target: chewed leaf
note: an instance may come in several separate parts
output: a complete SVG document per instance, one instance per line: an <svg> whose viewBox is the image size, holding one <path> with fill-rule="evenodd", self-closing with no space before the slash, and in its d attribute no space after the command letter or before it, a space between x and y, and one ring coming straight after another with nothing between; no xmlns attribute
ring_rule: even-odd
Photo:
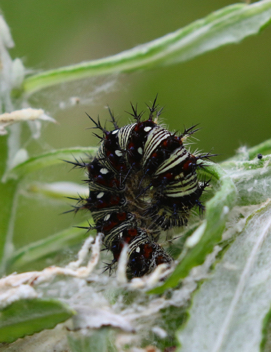
<svg viewBox="0 0 271 352"><path fill-rule="evenodd" d="M39 332L45 329L53 329L57 324L65 321L75 314L75 311L70 308L65 304L57 300L49 299L30 299L28 300L20 300L11 304L0 311L0 342L10 343L27 335L31 335L37 332Z"/></svg>

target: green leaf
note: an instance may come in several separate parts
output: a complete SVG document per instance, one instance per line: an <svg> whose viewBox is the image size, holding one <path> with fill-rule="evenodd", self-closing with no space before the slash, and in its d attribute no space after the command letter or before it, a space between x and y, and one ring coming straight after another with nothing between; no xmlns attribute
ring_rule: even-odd
<svg viewBox="0 0 271 352"><path fill-rule="evenodd" d="M17 206L17 198L18 194L17 189L17 183L13 180L9 180L8 182L4 182L1 179L0 184L1 203L0 220L0 273L4 271L4 262L6 258L9 245L12 239L13 230L16 210ZM0 148L1 152L0 165L0 177L4 174L6 166L7 148L7 137L5 136L0 138Z"/></svg>
<svg viewBox="0 0 271 352"><path fill-rule="evenodd" d="M200 20L198 20L183 28L147 43L109 57L48 71L28 77L24 82L24 92L30 94L49 86L82 78L119 72L129 72L144 68L151 68L168 65L189 60L208 51L216 49L224 45L232 43L237 43L246 37L258 33L265 26L269 23L271 16L271 0L263 0L250 5L240 4L231 5L221 9Z"/></svg>
<svg viewBox="0 0 271 352"><path fill-rule="evenodd" d="M100 329L93 329L87 336L70 333L68 336L69 345L71 349L71 352L116 352L118 351L114 345L115 333L113 329L107 327L103 327Z"/></svg>
<svg viewBox="0 0 271 352"><path fill-rule="evenodd" d="M27 190L29 193L41 195L48 198L61 200L62 201L66 200L68 197L73 198L78 198L78 194L83 197L88 197L89 190L87 186L80 185L72 182L55 182L53 183L33 183L28 185Z"/></svg>
<svg viewBox="0 0 271 352"><path fill-rule="evenodd" d="M33 157L9 170L5 177L7 179L13 178L18 179L16 178L21 178L26 175L43 168L56 164L63 163L63 160L70 161L74 161L75 158L80 160L81 158L84 159L88 158L92 154L96 153L97 149L96 147L78 147L76 148L69 148L56 150Z"/></svg>
<svg viewBox="0 0 271 352"><path fill-rule="evenodd" d="M237 160L235 161L232 159L229 161L222 163L223 166L229 175L238 187L238 205L248 205L259 204L263 202L268 198L271 193L271 155L266 155L261 159L255 158L250 161L241 161Z"/></svg>
<svg viewBox="0 0 271 352"><path fill-rule="evenodd" d="M220 263L218 263L209 279L204 282L196 293L189 311L189 319L183 330L179 331L178 336L182 346L181 351L221 352L234 351L258 352L261 344L263 324L270 309L271 303L271 263L270 258L271 236L271 201L269 200L255 211L248 217L244 231L237 237L232 245L225 253Z"/></svg>
<svg viewBox="0 0 271 352"><path fill-rule="evenodd" d="M223 167L231 167L235 165L231 163L233 162L238 161L246 161L251 160L257 157L258 154L264 154L262 155L271 154L271 139L269 139L251 148L242 147L239 149L237 154L233 157L221 163L222 168Z"/></svg>
<svg viewBox="0 0 271 352"><path fill-rule="evenodd" d="M260 346L261 347L260 350L262 352L269 352L271 349L271 332L270 334L271 328L271 308L267 313L263 320L262 333L262 340Z"/></svg>
<svg viewBox="0 0 271 352"><path fill-rule="evenodd" d="M271 154L271 139L270 139L261 143L254 147L248 149L249 159L255 158L259 153L264 154Z"/></svg>
<svg viewBox="0 0 271 352"><path fill-rule="evenodd" d="M186 240L183 251L181 255L180 261L171 276L167 279L163 285L149 291L149 293L163 293L166 289L171 288L177 285L181 279L185 278L193 267L202 264L206 256L212 251L214 247L221 239L229 211L235 204L237 193L234 184L229 176L219 166L209 162L204 162L205 165L209 164L204 170L205 174L211 176L215 179L220 181L220 188L212 199L207 202L206 207L206 218L193 234Z"/></svg>
<svg viewBox="0 0 271 352"><path fill-rule="evenodd" d="M0 310L0 342L10 343L19 338L39 332L45 329L53 329L57 324L65 321L75 314L76 312L68 307L67 305L57 300L49 299L31 299L27 300L19 300Z"/></svg>
<svg viewBox="0 0 271 352"><path fill-rule="evenodd" d="M36 261L42 258L63 250L74 245L82 243L88 237L92 235L93 231L86 232L86 229L81 229L69 228L44 239L38 241L25 246L14 252L7 262L7 270L10 272L15 269L17 270L23 266ZM90 223L86 221L77 226L88 227Z"/></svg>

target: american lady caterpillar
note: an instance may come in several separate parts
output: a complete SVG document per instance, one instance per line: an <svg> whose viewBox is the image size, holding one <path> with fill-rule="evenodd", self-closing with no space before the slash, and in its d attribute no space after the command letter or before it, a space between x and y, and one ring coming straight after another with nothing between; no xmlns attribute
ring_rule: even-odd
<svg viewBox="0 0 271 352"><path fill-rule="evenodd" d="M132 105L132 116L136 121L120 128L109 108L109 112L114 129L109 131L102 127L100 121L95 121L89 116L95 127L103 133L102 137L95 135L101 139L100 147L94 159L88 162L71 162L76 166L87 170L89 189L89 195L87 199L80 198L75 210L88 209L91 213L94 220L96 229L104 234L104 243L105 248L113 253L113 261L106 267L111 271L118 260L125 242L129 245L127 271L130 277L139 277L151 272L158 264L169 263L173 260L157 242L161 231L171 228L187 224L189 212L195 206L204 209L199 199L208 182L199 182L196 169L204 165L197 160L213 157L210 153L203 155L193 155L185 148L184 141L198 130L195 125L186 130L179 136L170 132L157 123L162 110L157 108L155 99L152 106L148 106L149 116L147 120L141 121L143 113L138 113L137 108Z"/></svg>

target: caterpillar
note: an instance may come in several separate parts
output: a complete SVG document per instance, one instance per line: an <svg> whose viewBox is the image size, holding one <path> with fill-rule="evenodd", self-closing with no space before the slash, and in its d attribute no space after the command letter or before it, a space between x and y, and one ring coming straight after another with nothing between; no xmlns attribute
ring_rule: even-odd
<svg viewBox="0 0 271 352"><path fill-rule="evenodd" d="M192 154L185 146L185 141L198 130L197 125L184 130L183 134L172 133L157 122L162 110L156 104L156 97L153 104L148 106L149 114L147 120L142 120L143 112L137 113L137 106L131 105L133 111L129 114L135 119L132 123L120 128L111 110L108 108L113 126L113 130L109 131L101 125L99 118L97 122L88 115L90 119L94 124L94 128L102 132L102 136L95 134L100 140L100 146L94 158L89 161L80 161L76 160L71 162L74 166L85 169L87 173L89 189L89 196L85 199L79 196L78 203L74 208L76 212L80 209L86 209L90 211L94 221L96 230L104 234L103 244L106 250L112 251L113 259L111 263L107 264L106 270L112 271L118 261L124 244L128 244L128 253L127 274L131 277L140 277L151 272L159 265L163 263L170 264L173 260L163 247L157 243L161 232L168 229L186 225L191 209L197 205L202 212L205 208L199 200L205 188L209 185L209 181L200 182L196 170L200 167L204 167L203 163L197 161L211 158L215 154Z"/></svg>

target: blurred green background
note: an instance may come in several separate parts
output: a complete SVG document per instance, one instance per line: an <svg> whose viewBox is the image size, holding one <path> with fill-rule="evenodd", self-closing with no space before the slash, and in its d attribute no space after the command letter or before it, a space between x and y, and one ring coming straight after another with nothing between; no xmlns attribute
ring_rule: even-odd
<svg viewBox="0 0 271 352"><path fill-rule="evenodd" d="M69 145L90 145L90 133L84 130L91 125L84 114L84 110L94 117L99 113L101 117L106 119L108 115L104 108L107 103L125 124L129 116L123 112L129 109L129 102L138 103L141 108L158 93L160 104L165 107L163 116L170 129L183 129L183 125L189 126L193 123L201 123L202 130L198 135L200 148L206 151L213 148L215 152L222 154L220 160L231 156L236 148L244 144L252 146L270 137L271 127L270 113L271 109L271 28L267 27L260 35L251 37L237 45L230 45L182 64L116 77L116 84L110 92L101 92L88 106L68 108L63 111L54 111L54 116L61 125L46 127L47 141L52 147L65 147ZM14 1L2 0L0 6L10 27L16 46L12 51L12 56L23 58L25 66L38 71L62 66L111 55L149 41L182 27L218 9L235 2L227 0L188 1L164 0L111 1L107 0L94 1L76 0L48 0L44 1L26 0ZM90 81L84 86L85 90L93 91L93 85L104 83L106 79ZM36 105L46 107L46 95L41 103L36 98ZM74 96L81 95L74 88Z"/></svg>
<svg viewBox="0 0 271 352"><path fill-rule="evenodd" d="M96 145L97 141L88 129L92 124L85 115L85 111L95 118L99 113L102 120L106 121L108 113L104 106L109 105L120 120L120 125L127 124L129 117L130 101L138 104L140 109L145 109L145 103L149 103L158 92L158 103L164 107L163 120L171 130L179 130L199 122L202 129L196 136L199 140L194 147L220 154L217 160L223 160L233 155L236 149L242 145L253 146L271 137L271 27L267 27L259 35L250 37L239 44L226 46L187 62L172 66L127 74L91 79L49 89L34 95L30 102L32 106L45 108L60 124L45 124L39 142L32 139L28 128L24 125L23 144L33 154L54 148ZM1 0L0 7L10 28L16 47L10 51L13 58L18 57L22 58L25 66L35 72L112 55L162 36L207 15L211 12L236 2L227 0L166 0L101 0L97 1L75 0ZM38 238L59 230L59 222L63 227L70 226L73 220L72 216L58 217L59 210L37 199L23 198L15 229L18 246L28 243L33 234ZM79 181L82 177L76 172L68 173L69 167L65 166L56 170L44 172L36 177L46 181L67 180ZM80 97L81 103L71 107L69 97ZM30 222L23 221L30 211L35 221Z"/></svg>

